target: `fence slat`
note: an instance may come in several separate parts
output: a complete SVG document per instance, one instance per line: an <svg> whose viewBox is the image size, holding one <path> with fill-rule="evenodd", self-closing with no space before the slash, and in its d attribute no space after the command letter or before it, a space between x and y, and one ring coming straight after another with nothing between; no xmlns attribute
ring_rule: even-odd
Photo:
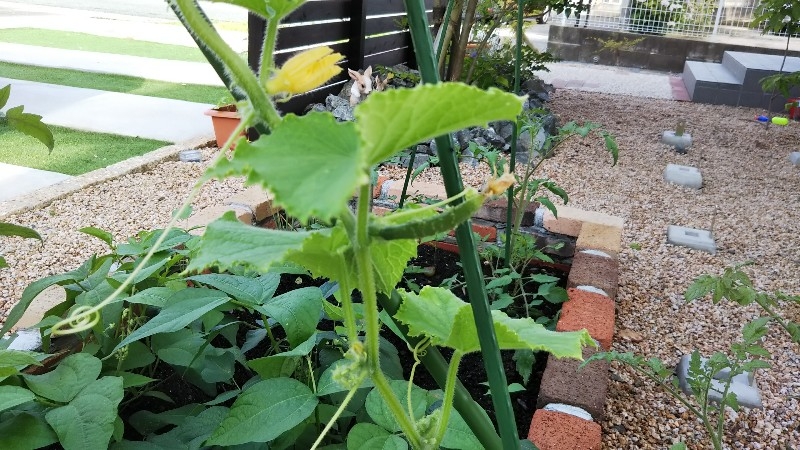
<svg viewBox="0 0 800 450"><path fill-rule="evenodd" d="M341 40L347 33L350 28L349 22L332 22L334 23L314 24L309 24L301 26L287 27L279 29L279 37L277 45L277 50L287 49L327 42Z"/></svg>
<svg viewBox="0 0 800 450"><path fill-rule="evenodd" d="M283 20L284 24L316 21L331 20L350 17L351 7L352 0L310 0L302 5Z"/></svg>

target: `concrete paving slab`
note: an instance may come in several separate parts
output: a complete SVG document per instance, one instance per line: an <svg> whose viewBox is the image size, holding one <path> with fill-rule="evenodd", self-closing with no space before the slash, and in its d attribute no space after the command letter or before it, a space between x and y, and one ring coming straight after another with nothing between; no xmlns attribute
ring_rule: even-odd
<svg viewBox="0 0 800 450"><path fill-rule="evenodd" d="M0 87L11 83L12 89L8 105L25 105L25 111L41 115L44 123L88 131L101 132L173 142L180 142L203 136L213 134L212 122L203 114L211 105L127 94L0 78Z"/></svg>
<svg viewBox="0 0 800 450"><path fill-rule="evenodd" d="M667 182L695 189L700 189L702 186L702 175L699 169L689 166L672 164L668 164L663 173L664 178Z"/></svg>
<svg viewBox="0 0 800 450"><path fill-rule="evenodd" d="M0 201L5 201L37 190L60 182L71 178L71 176L59 173L0 163Z"/></svg>
<svg viewBox="0 0 800 450"><path fill-rule="evenodd" d="M209 63L179 61L114 54L62 49L7 43L0 43L0 61L20 64L67 69L73 69L89 72L125 75L169 82L180 83L219 86L224 85Z"/></svg>
<svg viewBox="0 0 800 450"><path fill-rule="evenodd" d="M683 246L699 250L705 251L712 254L716 254L716 245L713 237L710 231L670 225L667 230L667 239L668 243L678 246Z"/></svg>

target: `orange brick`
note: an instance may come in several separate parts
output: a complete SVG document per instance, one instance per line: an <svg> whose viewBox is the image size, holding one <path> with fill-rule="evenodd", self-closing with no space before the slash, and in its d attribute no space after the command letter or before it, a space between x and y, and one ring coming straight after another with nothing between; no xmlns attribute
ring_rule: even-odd
<svg viewBox="0 0 800 450"><path fill-rule="evenodd" d="M540 450L600 450L602 442L602 431L600 425L594 422L564 413L539 409L534 414L529 431L528 439L535 444Z"/></svg>
<svg viewBox="0 0 800 450"><path fill-rule="evenodd" d="M561 314L556 327L556 331L577 331L585 328L593 338L598 341L604 350L610 350L613 340L615 320L615 305L613 300L606 296L576 289L568 289L569 300L563 304Z"/></svg>
<svg viewBox="0 0 800 450"><path fill-rule="evenodd" d="M544 223L544 228L554 233L563 234L575 237L579 236L583 225L589 223L604 225L615 227L622 229L624 222L621 218L602 213L582 210L566 206L559 206L557 209L559 218L555 218L549 210L545 211L543 219Z"/></svg>
<svg viewBox="0 0 800 450"><path fill-rule="evenodd" d="M252 186L241 192L227 199L223 204L238 207L248 208L252 214L256 222L260 222L279 211L273 205L273 195L260 187L256 186Z"/></svg>
<svg viewBox="0 0 800 450"><path fill-rule="evenodd" d="M246 208L235 206L229 206L217 205L205 208L198 211L188 218L182 226L187 229L193 228L190 233L196 235L202 235L205 230L205 226L219 218L225 213L229 211L234 211L238 219L243 223L250 224L253 222L253 214Z"/></svg>
<svg viewBox="0 0 800 450"><path fill-rule="evenodd" d="M417 182L410 185L407 190L407 197L412 197L418 195L430 198L443 200L447 198L444 186L438 184L421 182ZM389 185L387 196L394 199L395 202L399 202L402 193L403 185L403 180L395 180Z"/></svg>
<svg viewBox="0 0 800 450"><path fill-rule="evenodd" d="M493 243L497 241L497 228L492 225L483 223L473 222L472 227L473 232L477 234L486 241ZM455 236L455 230L451 230L449 233L450 236Z"/></svg>

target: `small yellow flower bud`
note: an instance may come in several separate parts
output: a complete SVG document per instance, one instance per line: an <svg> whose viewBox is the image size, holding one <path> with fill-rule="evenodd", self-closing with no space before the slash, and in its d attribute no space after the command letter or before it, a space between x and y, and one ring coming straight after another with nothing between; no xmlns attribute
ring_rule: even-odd
<svg viewBox="0 0 800 450"><path fill-rule="evenodd" d="M301 94L312 90L320 86L343 70L335 64L344 59L340 53L334 53L330 47L317 47L297 54L286 61L282 67L275 72L273 76L266 84L266 90L270 95L289 94Z"/></svg>

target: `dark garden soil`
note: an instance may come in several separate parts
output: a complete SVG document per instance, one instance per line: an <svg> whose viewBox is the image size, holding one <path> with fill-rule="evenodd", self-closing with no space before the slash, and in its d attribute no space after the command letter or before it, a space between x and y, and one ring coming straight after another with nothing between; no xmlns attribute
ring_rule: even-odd
<svg viewBox="0 0 800 450"><path fill-rule="evenodd" d="M513 359L514 351L502 351L501 355L508 384L519 383L525 387L525 391L511 394L518 435L524 439L528 434L531 418L535 410L541 380L546 364L547 354L543 352L536 353L533 368L527 384L523 384L523 379L516 369L516 363ZM427 245L420 245L418 251L418 256L409 263L424 269L423 273L406 275L406 282L410 281L420 286L437 286L457 273L462 273L459 255ZM476 402L485 410L496 426L495 410L489 390L482 357L479 352L463 356L458 373L458 377ZM402 339L387 331L384 336L396 347L404 370L404 375L408 380L415 356ZM421 364L415 372L414 384L429 391L440 388ZM544 313L552 318L560 309L560 305L553 305L545 302ZM558 284L564 288L566 284L566 274L547 271L551 275L561 276L562 282ZM440 352L448 359L453 352L448 349L439 348ZM484 264L484 276L491 275L491 264ZM454 293L466 301L463 291L459 289ZM527 286L528 292L536 290L531 286ZM531 268L539 273L543 270Z"/></svg>
<svg viewBox="0 0 800 450"><path fill-rule="evenodd" d="M161 380L155 388L173 399L176 403L171 403L149 396L142 396L125 405L119 413L125 421L136 411L143 410L158 413L192 403L203 403L214 398L187 381L168 364L159 364L151 377ZM517 370L512 351L502 351L502 359L508 383L520 383L527 390L511 394L518 434L523 438L527 435L531 417L535 410L539 386L545 366L547 355L543 353L537 354L528 383L524 384ZM462 272L458 255L429 245L420 245L418 251L418 256L410 262L410 266L417 266L419 270L413 270L403 279L406 286L410 283L419 286L438 286L445 281ZM474 353L465 356L461 363L458 376L473 398L488 414L491 419L495 420L494 406L486 383L487 379L481 354ZM405 378L409 379L414 360L413 354L401 338L384 329L383 336L397 348ZM294 275L283 275L275 296L300 287L322 286L326 280ZM422 365L415 372L414 384L424 389L440 389ZM237 363L234 378L240 387L255 374ZM265 356L270 348L269 340L265 340L246 354L249 359ZM262 319L259 315L240 311L232 313L242 322L253 323ZM554 317L561 305L551 305L545 302L544 313ZM322 320L318 326L319 331L333 330L334 323L329 320ZM132 427L126 427L126 438L133 440L142 439ZM239 345L243 344L248 327L241 326L238 335ZM230 345L219 336L212 343L221 348ZM276 339L285 337L281 327L273 327ZM220 384L216 387L220 393L235 386ZM491 263L484 265L485 276L491 275ZM565 286L566 275L549 270L548 274L561 276ZM439 349L448 360L452 352L447 349ZM456 289L455 294L466 300L463 289ZM528 291L535 291L535 286L527 286ZM230 406L231 400L223 404Z"/></svg>

